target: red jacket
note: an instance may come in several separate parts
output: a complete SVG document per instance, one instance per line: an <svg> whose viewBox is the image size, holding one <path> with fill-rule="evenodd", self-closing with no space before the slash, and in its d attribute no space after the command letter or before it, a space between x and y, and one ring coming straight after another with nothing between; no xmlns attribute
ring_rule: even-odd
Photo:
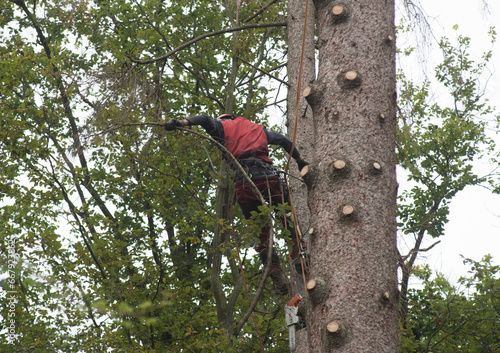
<svg viewBox="0 0 500 353"><path fill-rule="evenodd" d="M268 143L267 136L264 130L264 126L250 121L245 118L240 116L233 120L226 120L221 122L224 129L224 145L237 159L254 158L258 158L270 163L268 148Z"/></svg>

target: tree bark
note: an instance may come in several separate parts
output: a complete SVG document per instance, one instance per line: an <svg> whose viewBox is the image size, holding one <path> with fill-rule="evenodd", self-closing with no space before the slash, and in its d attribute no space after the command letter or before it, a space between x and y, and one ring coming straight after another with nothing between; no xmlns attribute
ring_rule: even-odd
<svg viewBox="0 0 500 353"><path fill-rule="evenodd" d="M312 110L308 103L302 96L302 90L309 86L315 79L315 45L314 41L315 13L313 1L311 0L308 9L305 37L304 54L301 81L301 92L297 92L299 76L305 18L305 6L306 2L303 0L290 0L288 4L288 18L287 29L288 51L288 62L287 69L289 85L287 99L287 125L288 135L292 140L295 126L295 118L297 113L297 123L296 146L307 161L313 153L314 141L311 137L313 132ZM302 182L290 177L291 193L299 221L305 233L309 225L309 210L307 206L307 188ZM299 95L299 103L297 112L297 95ZM292 170L296 166L292 166Z"/></svg>
<svg viewBox="0 0 500 353"><path fill-rule="evenodd" d="M213 253L211 273L210 279L212 292L213 292L215 300L218 320L222 328L227 329L228 334L231 334L232 320L232 311L228 310L227 298L220 280L221 273L222 255L220 247L226 240L226 235L223 230L223 225L217 223L215 227L212 245ZM219 219L229 219L229 168L226 162L223 160L220 170L221 176L217 186L216 197L216 214Z"/></svg>
<svg viewBox="0 0 500 353"><path fill-rule="evenodd" d="M310 278L320 278L325 284L327 293L308 306L306 318L310 352L398 352L397 264L398 256L396 245L396 202L397 186L395 174L396 90L394 41L387 41L388 36L394 37L394 2L385 0L345 0L342 4L330 1L315 0L318 30L319 63L317 80L310 85L307 100L313 111L313 130L307 137L314 142L313 153L306 156L311 164L304 176L307 184L311 226L315 229L309 243L311 258ZM379 119L382 113L386 119Z"/></svg>
<svg viewBox="0 0 500 353"><path fill-rule="evenodd" d="M288 47L288 62L287 69L289 85L287 99L287 120L288 136L293 140L296 119L297 127L295 143L297 147L306 160L312 158L314 146L313 131L313 121L312 110L307 101L302 95L302 91L310 85L315 79L315 44L314 40L315 20L315 13L313 1L309 0L309 6L307 10L307 20L305 19L306 13L306 0L289 0L288 5L287 35ZM294 178L289 178L291 196L299 223L305 239L308 241L307 231L310 225L309 209L307 205L307 188L303 182ZM309 353L307 331L303 329L296 332L296 352ZM301 274L295 274L291 290L306 295ZM299 77L302 49L303 52L302 75ZM291 166L292 174L295 166ZM299 89L299 78L301 88Z"/></svg>

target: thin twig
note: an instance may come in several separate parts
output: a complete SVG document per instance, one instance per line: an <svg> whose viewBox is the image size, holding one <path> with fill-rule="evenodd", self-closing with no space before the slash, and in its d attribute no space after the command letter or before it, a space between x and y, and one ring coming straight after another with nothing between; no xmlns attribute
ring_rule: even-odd
<svg viewBox="0 0 500 353"><path fill-rule="evenodd" d="M203 39L222 34L240 31L246 30L247 29L258 28L279 27L287 25L287 22L270 22L272 23L254 24L245 25L226 29L204 34L193 39L185 43L163 55L159 57L146 60L139 60L130 58L131 61L138 64L148 64L163 60L173 55L177 52Z"/></svg>
<svg viewBox="0 0 500 353"><path fill-rule="evenodd" d="M261 14L268 8L279 0L272 0L272 1L262 7L261 9L251 16L243 21L244 22L248 22L252 20Z"/></svg>
<svg viewBox="0 0 500 353"><path fill-rule="evenodd" d="M423 249L412 249L407 255L403 256L401 254L401 259L404 261L406 261L412 254L420 252L426 252L430 250L442 241L439 241L441 240L435 242L435 243L428 247Z"/></svg>
<svg viewBox="0 0 500 353"><path fill-rule="evenodd" d="M237 56L237 58L246 64L252 67L265 75L269 76L269 77L274 79L287 86L288 88L289 84L287 82L269 73L269 72L262 69L252 64L239 56Z"/></svg>

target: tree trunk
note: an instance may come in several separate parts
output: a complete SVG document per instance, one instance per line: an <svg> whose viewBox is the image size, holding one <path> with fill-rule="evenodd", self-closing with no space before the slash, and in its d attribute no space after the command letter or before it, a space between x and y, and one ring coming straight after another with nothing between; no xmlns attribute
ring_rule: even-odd
<svg viewBox="0 0 500 353"><path fill-rule="evenodd" d="M301 91L315 80L315 45L314 40L315 16L314 3L310 0L307 12L307 21L305 21L306 11L306 2L302 0L289 0L288 5L287 35L288 47L288 57L287 72L289 85L287 99L287 129L289 138L293 139L296 117L297 119L296 146L307 161L312 158L314 146L313 131L312 109L299 91L299 81L300 63L303 49L302 73L300 80ZM310 217L307 202L307 188L303 182L294 178L288 178L290 186L291 197L302 232L306 241L310 241L306 235L310 225ZM307 331L303 329L296 332L296 352L308 353ZM296 290L304 296L305 292L301 274L295 274L291 289L295 294ZM291 173L295 174L294 166L290 166ZM305 27L305 39L303 37Z"/></svg>
<svg viewBox="0 0 500 353"><path fill-rule="evenodd" d="M314 230L309 244L311 257L310 278L317 280L308 292L306 317L310 352L398 352L397 262L396 235L396 202L397 186L395 174L396 91L395 78L394 1L380 0L345 0L342 4L323 0L315 0L315 6L317 15L319 55L318 78L306 91L306 98L313 110L313 129L308 138L314 142L313 155L306 156L312 163L302 175L307 185L311 224Z"/></svg>
<svg viewBox="0 0 500 353"><path fill-rule="evenodd" d="M289 0L288 5L287 35L288 47L288 59L287 70L289 87L287 97L287 130L289 138L293 139L295 120L297 116L296 146L307 161L313 154L314 145L313 132L313 122L312 109L302 96L302 92L297 92L299 80L300 62L302 51L306 4L305 0ZM302 74L300 84L301 90L309 86L315 79L315 47L314 38L315 18L314 3L310 0L307 16ZM309 210L307 206L307 190L304 182L289 177L292 198L302 230L306 232L309 226ZM290 165L291 173L295 174L295 165ZM297 94L299 98L297 112Z"/></svg>
<svg viewBox="0 0 500 353"><path fill-rule="evenodd" d="M216 302L217 317L221 327L228 330L227 333L232 334L231 328L232 324L232 316L233 312L228 310L228 304L226 295L220 279L221 274L222 254L220 247L225 241L227 237L223 229L223 225L216 222L212 245L213 252L211 274L210 278L212 291ZM216 195L216 212L218 219L229 219L229 209L230 205L229 196L229 167L224 160L221 164L220 173L221 175L217 186Z"/></svg>

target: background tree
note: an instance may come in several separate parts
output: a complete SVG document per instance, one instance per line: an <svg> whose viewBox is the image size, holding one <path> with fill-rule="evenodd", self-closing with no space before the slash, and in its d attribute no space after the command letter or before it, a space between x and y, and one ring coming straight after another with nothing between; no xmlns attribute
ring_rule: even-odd
<svg viewBox="0 0 500 353"><path fill-rule="evenodd" d="M419 253L424 250L429 250L440 240L435 240L429 247L424 246L426 238L438 239L444 233L444 226L448 221L449 205L454 196L467 186L480 185L493 189L496 182L495 174L479 175L473 170L473 163L479 160L493 157L490 162L494 170L498 165L498 149L488 130L496 127L499 121L499 117L484 96L484 89L481 82L491 56L491 51L484 53L480 61L475 61L470 58L469 48L470 38L458 35L456 44L452 45L448 38L443 38L440 43L444 61L435 68L435 77L448 94L438 102L434 101L430 92L430 82L426 81L419 85L406 77L402 70L398 73L400 85L399 106L399 126L397 140L398 163L407 173L411 187L401 193L398 200L398 220L406 241L410 242L410 251L399 258L402 272L401 285L401 314L404 323L407 303L406 296L411 272ZM491 29L490 34L494 44L495 32Z"/></svg>
<svg viewBox="0 0 500 353"><path fill-rule="evenodd" d="M486 256L480 261L464 260L470 267L468 276L460 278L456 285L450 283L442 273L433 276L428 266L415 268L414 273L422 282L421 287L409 289L408 302L408 320L407 327L402 336L401 352L427 352L431 351L448 352L466 351L471 352L494 352L499 349L500 343L497 323L499 319L499 267L492 264L490 256Z"/></svg>
<svg viewBox="0 0 500 353"><path fill-rule="evenodd" d="M3 1L3 26L7 35L2 42L2 111L4 115L2 135L2 248L14 238L19 259L16 281L19 302L16 306L17 345L3 345L2 350L11 351L21 347L54 351L106 350L111 347L123 350L147 349L218 351L232 345L235 350L258 347L255 329L246 325L241 333L248 339L233 342L233 327L248 305L241 295L240 272L234 268L235 258L228 238L214 249L213 232L217 224L228 226L213 212L216 201L213 185L218 179L219 154L208 142L177 134L166 136L162 129L149 125L138 129L141 123L161 123L168 118L229 109L260 119L266 118L262 111L267 103L267 71L280 66L278 53L280 35L272 35L281 25L277 7L262 7L256 2L234 8L228 3L190 2L168 5L162 2L74 3L28 3L21 1ZM270 291L266 291L258 319L262 332L273 332L263 343L276 349L287 344L278 338L285 329L271 319L277 315ZM259 279L253 259L244 261L250 287ZM262 30L242 32L236 40L224 36L228 28L239 23L242 29L263 28ZM214 265L220 252L225 253L231 266L216 269ZM214 296L216 289L232 299L232 308ZM219 279L219 289L210 284L210 276ZM230 322L221 321L221 312L230 318ZM249 236L240 241L252 244Z"/></svg>

